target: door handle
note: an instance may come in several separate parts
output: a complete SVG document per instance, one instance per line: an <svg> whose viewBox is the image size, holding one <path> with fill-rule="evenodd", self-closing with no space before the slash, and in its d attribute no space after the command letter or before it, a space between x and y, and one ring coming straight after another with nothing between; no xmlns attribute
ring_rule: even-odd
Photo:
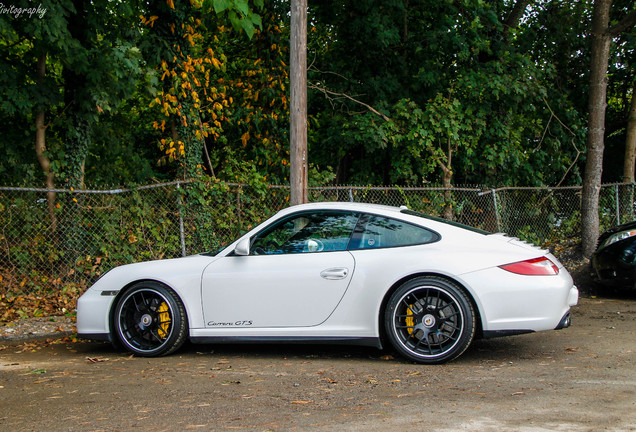
<svg viewBox="0 0 636 432"><path fill-rule="evenodd" d="M348 275L348 269L346 268L332 268L324 270L320 273L320 274L322 278L329 280L334 280L345 279Z"/></svg>

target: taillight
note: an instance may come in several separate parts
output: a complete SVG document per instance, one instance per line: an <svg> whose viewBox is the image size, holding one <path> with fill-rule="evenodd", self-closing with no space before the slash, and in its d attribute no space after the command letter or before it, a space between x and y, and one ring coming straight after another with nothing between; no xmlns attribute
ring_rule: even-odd
<svg viewBox="0 0 636 432"><path fill-rule="evenodd" d="M500 266L498 267L510 272L523 275L556 275L559 273L559 269L556 264L546 257L541 257L508 264Z"/></svg>

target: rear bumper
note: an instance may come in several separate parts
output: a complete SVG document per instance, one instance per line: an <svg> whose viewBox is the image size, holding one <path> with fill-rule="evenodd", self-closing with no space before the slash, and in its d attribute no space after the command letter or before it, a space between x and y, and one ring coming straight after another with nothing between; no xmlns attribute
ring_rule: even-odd
<svg viewBox="0 0 636 432"><path fill-rule="evenodd" d="M562 325L563 318L569 313L571 307L578 304L579 292L571 277L565 269L561 268L559 274L554 276L528 276L518 275L496 268L491 268L480 271L462 275L462 282L471 292L479 311L485 336L495 336L509 334L517 334L537 331L552 330Z"/></svg>

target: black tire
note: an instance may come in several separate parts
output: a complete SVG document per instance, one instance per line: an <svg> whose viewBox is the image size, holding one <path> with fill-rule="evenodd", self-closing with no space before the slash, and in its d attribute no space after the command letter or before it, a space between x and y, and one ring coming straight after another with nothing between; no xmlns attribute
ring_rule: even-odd
<svg viewBox="0 0 636 432"><path fill-rule="evenodd" d="M462 289L454 283L440 277L419 277L404 283L392 294L385 309L384 318L386 333L393 347L403 356L410 360L425 364L435 364L442 363L455 359L465 351L473 340L475 332L475 314L472 304Z"/></svg>
<svg viewBox="0 0 636 432"><path fill-rule="evenodd" d="M178 349L186 340L188 327L185 309L180 299L172 290L161 284L154 282L141 282L126 290L116 303L113 319L114 323L114 340L118 340L124 348L138 356L150 357L167 355Z"/></svg>

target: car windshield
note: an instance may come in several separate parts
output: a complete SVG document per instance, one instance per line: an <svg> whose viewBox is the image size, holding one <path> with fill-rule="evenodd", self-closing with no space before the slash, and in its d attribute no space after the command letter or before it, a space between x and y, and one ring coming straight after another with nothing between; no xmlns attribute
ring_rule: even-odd
<svg viewBox="0 0 636 432"><path fill-rule="evenodd" d="M453 226L465 229L473 232L485 235L491 234L490 232L477 228L467 225L437 217L433 216L407 209L403 209L405 210L401 210L401 213L419 217L430 220L447 224Z"/></svg>

